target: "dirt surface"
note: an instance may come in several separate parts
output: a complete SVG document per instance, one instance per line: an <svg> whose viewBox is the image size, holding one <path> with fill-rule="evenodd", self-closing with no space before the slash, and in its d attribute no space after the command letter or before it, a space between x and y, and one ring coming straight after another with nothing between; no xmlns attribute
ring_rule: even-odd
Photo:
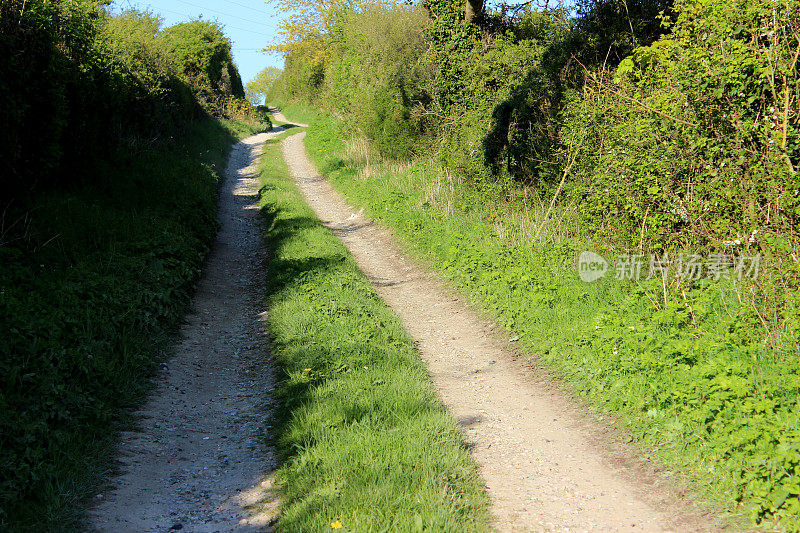
<svg viewBox="0 0 800 533"><path fill-rule="evenodd" d="M675 487L662 478L649 463L628 446L614 440L611 432L585 415L540 372L534 371L516 357L507 336L478 316L439 281L402 253L393 235L350 207L318 173L306 155L302 133L283 140L283 153L294 179L318 216L344 242L381 297L392 307L416 342L440 397L460 426L491 498L496 529L503 531L673 531L721 530L723 524L701 516L675 493Z"/></svg>
<svg viewBox="0 0 800 533"><path fill-rule="evenodd" d="M219 200L220 229L193 301L194 311L180 331L182 339L171 359L163 364L155 392L140 412L139 430L123 434L120 450L120 474L110 482L109 490L97 496L97 504L90 515L91 531L127 532L184 531L194 532L264 531L278 506L272 497L270 473L276 465L262 438L269 430L268 400L275 381L260 317L263 311L261 275L263 263L257 203L258 182L255 161L266 139L282 130L278 128L272 133L255 135L236 144L231 153Z"/></svg>

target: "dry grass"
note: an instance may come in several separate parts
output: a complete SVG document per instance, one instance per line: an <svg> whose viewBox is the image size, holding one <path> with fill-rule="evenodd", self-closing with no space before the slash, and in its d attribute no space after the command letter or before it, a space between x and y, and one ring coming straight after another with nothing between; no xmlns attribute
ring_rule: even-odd
<svg viewBox="0 0 800 533"><path fill-rule="evenodd" d="M460 196L464 186L459 178L451 174L448 169L431 161L402 162L385 160L364 136L356 136L346 141L339 156L346 165L356 170L355 178L360 181L373 180L382 184L386 193L399 191L408 195L419 209L428 209L446 217L452 216L457 205L464 204ZM574 204L558 205L548 212L548 199L541 198L533 188L521 187L509 192L507 198L475 206L476 215L490 223L496 236L512 246L541 246L570 239L579 238L581 233L577 223L578 217Z"/></svg>

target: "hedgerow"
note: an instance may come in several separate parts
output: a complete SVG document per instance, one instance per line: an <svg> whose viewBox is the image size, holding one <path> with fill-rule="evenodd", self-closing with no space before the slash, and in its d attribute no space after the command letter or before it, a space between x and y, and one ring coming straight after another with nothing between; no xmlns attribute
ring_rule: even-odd
<svg viewBox="0 0 800 533"><path fill-rule="evenodd" d="M375 18L403 21L404 9L389 3L377 10L355 3L351 14L315 38L324 58L312 64L299 45L289 51L285 70L272 88L274 98L303 98L340 116L371 145L350 144L370 176L379 157L402 160L433 156L446 174L470 190L464 209L482 212L481 224L502 229L521 213L533 213L532 248L516 254L504 248L497 263L483 257L488 250L461 240L452 245L453 277L470 287L480 286L482 303L509 320L511 329L526 328L524 308L559 305L567 313L577 302L556 295L580 289L539 265L529 265L523 253L541 254L571 270L581 248L612 255L623 253L718 257L759 256L762 260L757 278L729 286L717 279L699 283L678 277L660 285L624 285L610 309L598 305L598 330L587 330L552 346L529 345L596 401L643 419L636 439L659 445L658 438L676 439L678 447L691 444L726 474L726 497L752 509L754 522L796 528L798 497L796 398L800 328L797 152L800 10L797 2L665 0L579 2L576 14L559 9L506 6L465 22L463 1L427 0L417 9L428 18L400 36L387 31L383 42L373 43L366 28L382 28ZM411 233L431 230L435 223L425 219L411 221L406 210L397 224ZM411 198L377 188L370 202L407 205ZM518 275L542 290L511 293L491 280L521 287ZM634 407L619 403L650 387ZM432 201L428 190L418 201L422 209ZM586 352L608 354L584 362ZM373 63L374 50L382 50L380 62ZM555 259L546 254L565 245ZM701 467L687 459L686 471ZM353 191L369 185L354 181ZM390 79L374 73L394 72Z"/></svg>
<svg viewBox="0 0 800 533"><path fill-rule="evenodd" d="M7 0L0 5L0 96L4 103L1 110L0 154L7 166L0 183L9 198L26 193L38 184L66 183L76 178L71 169L82 164L85 159L104 154L126 143L163 137L178 133L186 122L208 115L224 116L224 100L229 96L244 99L241 80L231 58L230 43L215 23L196 21L162 29L160 18L133 9L112 17L106 2L91 0L66 0L55 2L40 0Z"/></svg>
<svg viewBox="0 0 800 533"><path fill-rule="evenodd" d="M230 58L230 43L217 25L196 21L186 29L162 30L159 17L133 10L112 16L104 2L86 0L9 0L0 3L0 155L4 162L0 202L0 530L50 531L78 529L87 499L109 469L109 458L125 409L134 406L146 389L154 365L167 356L169 337L186 311L191 290L214 234L218 175L234 138L270 128L269 117L242 100L241 82ZM210 120L210 114L232 120Z"/></svg>

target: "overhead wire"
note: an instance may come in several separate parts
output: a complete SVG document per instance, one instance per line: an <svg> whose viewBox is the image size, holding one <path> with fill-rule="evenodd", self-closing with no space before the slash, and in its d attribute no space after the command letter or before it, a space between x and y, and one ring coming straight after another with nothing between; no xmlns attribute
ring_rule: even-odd
<svg viewBox="0 0 800 533"><path fill-rule="evenodd" d="M155 9L151 4L146 4L148 9L154 12L165 12L169 13L183 17L190 18L198 18L190 14L175 11L164 8ZM229 28L261 35L268 37L273 37L273 35L258 31L239 27L231 25L226 23L225 26Z"/></svg>
<svg viewBox="0 0 800 533"><path fill-rule="evenodd" d="M199 9L206 10L228 17L236 18L248 22L252 23L252 21L232 14L210 8L206 8L183 0L178 1L192 7ZM197 16L164 8L155 8L150 4L143 4L152 12L167 12L188 19L194 19L198 18ZM254 30L235 26L225 23L225 27L237 30L268 37L275 37L273 35ZM232 48L232 51L241 52L265 52L262 48ZM225 0L232 4L255 11L263 15L269 16L268 14L247 6L230 0ZM131 0L126 0L128 5L133 8ZM135 3L138 6L142 4Z"/></svg>
<svg viewBox="0 0 800 533"><path fill-rule="evenodd" d="M231 4L236 5L243 8L248 9L255 12L269 16L269 15L266 11L262 11L258 9L236 2L232 0L224 0L227 2Z"/></svg>
<svg viewBox="0 0 800 533"><path fill-rule="evenodd" d="M233 18L234 18L250 23L254 23L252 20L237 16L232 14L206 7L191 3L184 0L176 0L182 3L195 8L210 11L216 13Z"/></svg>

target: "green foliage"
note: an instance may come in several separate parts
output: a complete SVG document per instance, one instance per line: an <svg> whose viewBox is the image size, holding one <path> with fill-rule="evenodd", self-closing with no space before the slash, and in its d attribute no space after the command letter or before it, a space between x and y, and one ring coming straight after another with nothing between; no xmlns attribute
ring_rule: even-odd
<svg viewBox="0 0 800 533"><path fill-rule="evenodd" d="M593 68L603 65L614 66L628 56L638 47L647 45L658 39L665 30L662 24L662 17L670 15L673 11L674 0L580 0L577 4L578 15L575 20L573 29L564 41L568 48L582 65Z"/></svg>
<svg viewBox="0 0 800 533"><path fill-rule="evenodd" d="M410 248L459 287L517 338L526 351L535 355L596 405L624 420L630 439L642 444L654 457L696 482L695 488L721 507L763 526L797 530L800 499L800 439L797 408L800 389L797 366L797 330L787 332L780 347L764 344L762 318L751 303L750 290L763 299L768 289L728 280L663 284L657 279L623 284L612 277L588 285L577 278L575 255L590 244L573 236L545 244L530 233L529 206L488 197L465 182L448 179L442 168L421 160L401 171L385 171L373 163L369 173L347 156L345 126L328 115L312 124L306 142L319 168L354 205L365 207L369 215L391 226Z"/></svg>
<svg viewBox="0 0 800 533"><path fill-rule="evenodd" d="M229 118L223 122L228 123L246 125L247 129L263 132L272 130L272 123L268 109L263 106L254 106L247 100L230 96L224 100L223 107L224 116Z"/></svg>
<svg viewBox="0 0 800 533"><path fill-rule="evenodd" d="M159 37L170 55L182 66L183 74L198 96L206 109L217 115L222 115L222 103L228 95L243 99L245 95L241 79L232 59L230 41L224 34L220 24L199 20L176 24L164 30Z"/></svg>
<svg viewBox="0 0 800 533"><path fill-rule="evenodd" d="M431 43L432 61L437 70L434 86L434 92L437 107L446 113L451 107L465 104L471 100L467 87L469 80L465 71L474 57L479 44L480 30L477 25L464 23L464 3L458 0L427 0L423 5L429 12L433 21L428 37Z"/></svg>
<svg viewBox="0 0 800 533"><path fill-rule="evenodd" d="M325 61L321 61L315 52L309 56L296 54L287 57L283 73L273 87L268 99L292 97L325 102L330 108L348 116L354 125L365 133L388 157L403 158L419 146L418 136L429 131L429 123L422 111L429 98L427 87L430 82L432 73L425 63L418 60L427 47L424 36L429 21L420 7L377 2L337 16L336 30L327 36Z"/></svg>
<svg viewBox="0 0 800 533"><path fill-rule="evenodd" d="M290 179L277 142L267 145L261 166L262 202L271 254L267 275L268 325L274 353L284 373L279 388L279 448L285 460L276 474L282 490L282 512L276 525L279 531L331 531L331 522L340 521L346 531L488 531L487 501L475 468L464 448L457 428L437 399L420 358L400 322L374 292L341 242L316 218Z"/></svg>
<svg viewBox="0 0 800 533"><path fill-rule="evenodd" d="M266 67L245 85L246 98L255 105L262 103L272 90L273 86L280 76L282 71L275 67Z"/></svg>
<svg viewBox="0 0 800 533"><path fill-rule="evenodd" d="M275 100L270 103L270 105L279 108L284 116L293 123L307 124L316 119L318 115L317 110L301 103L284 100Z"/></svg>
<svg viewBox="0 0 800 533"><path fill-rule="evenodd" d="M766 349L759 338L760 323L751 309L738 303L738 288L726 282L689 287L681 293L683 300L675 299L654 310L650 300L662 290L658 282L628 292L615 308L602 309L573 343L554 346L545 358L563 369L564 376L580 384L581 390L614 411L628 412L633 439L652 445L667 446L659 453L678 457L678 461L696 471L713 473L724 501L733 503L756 524L781 523L785 529L797 530L800 505L800 439L797 410L800 387L796 360L788 350L776 353Z"/></svg>
<svg viewBox="0 0 800 533"><path fill-rule="evenodd" d="M400 158L408 154L419 144L418 136L425 131L425 122L419 115L413 118L427 97L425 85L428 74L423 67L415 68L414 64L425 48L424 32L427 25L426 17L420 8L413 6L397 6L375 5L349 15L342 24L341 36L336 43L336 51L325 73L325 85L321 98L350 115L354 125L371 138L379 149L389 157Z"/></svg>
<svg viewBox="0 0 800 533"><path fill-rule="evenodd" d="M507 181L514 176L523 177L530 183L536 183L542 173L554 166L540 163L550 161L557 130L558 85L542 65L552 40L563 34L563 12L555 10L546 12L525 12L521 17L521 31L493 35L475 42L459 72L449 74L440 69L440 80L457 79L458 88L448 85L444 91L458 97L443 104L442 112L451 116L453 125L443 129L443 142L440 160L453 170L478 182Z"/></svg>
<svg viewBox="0 0 800 533"><path fill-rule="evenodd" d="M790 110L796 106L797 68L797 6L777 9L770 3L724 3L680 2L670 35L638 51L621 64L612 80L612 73L602 72L591 76L583 98L576 98L567 108L565 131L587 130L588 142L576 173L574 196L582 198L588 221L604 238L625 247L639 227L646 242L665 247L677 244L721 248L735 239L769 254L781 255L771 241L787 242L793 250L797 246L795 229L799 220L797 164L797 114Z"/></svg>
<svg viewBox="0 0 800 533"><path fill-rule="evenodd" d="M5 103L0 110L0 119L4 125L0 134L0 154L8 169L0 178L0 185L9 198L27 194L37 185L69 184L77 175L71 170L90 158L102 155L122 145L174 134L189 121L204 114L196 99L201 98L214 113L221 114L221 105L228 95L244 97L238 73L230 60L230 45L217 26L202 23L190 27L199 32L197 37L187 35L185 30L161 31L161 20L148 13L131 10L112 18L103 6L106 2L87 0L53 2L42 0L7 0L0 5L0 97ZM208 68L208 79L194 72L196 64Z"/></svg>
<svg viewBox="0 0 800 533"><path fill-rule="evenodd" d="M232 134L215 120L192 125L182 141L171 140L145 150L121 150L81 170L81 184L37 195L5 211L0 239L0 397L0 530L73 530L79 521L85 499L95 493L109 467L108 461L122 409L131 407L147 387L147 377L164 357L169 335L184 316L193 284L214 236L218 173L224 166Z"/></svg>
<svg viewBox="0 0 800 533"><path fill-rule="evenodd" d="M130 10L113 17L107 17L102 27L100 47L109 58L109 80L96 90L102 90L106 104L111 109L107 133L113 132L112 137L132 140L139 136L156 137L175 131L187 121L199 115L200 109L191 90L181 77L180 64L169 54L159 36L162 20L150 13Z"/></svg>

